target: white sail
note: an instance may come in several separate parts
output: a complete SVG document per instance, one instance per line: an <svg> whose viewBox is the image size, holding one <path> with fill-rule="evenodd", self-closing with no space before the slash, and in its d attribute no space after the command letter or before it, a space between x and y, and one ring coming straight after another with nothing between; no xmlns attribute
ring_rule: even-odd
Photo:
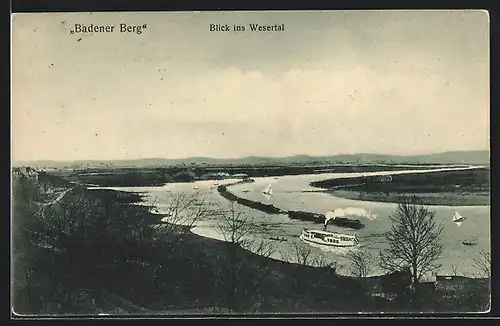
<svg viewBox="0 0 500 326"><path fill-rule="evenodd" d="M193 187L193 189L198 189L198 185L196 183Z"/></svg>
<svg viewBox="0 0 500 326"><path fill-rule="evenodd" d="M273 193L270 183L263 191L264 194L270 195L274 194Z"/></svg>
<svg viewBox="0 0 500 326"><path fill-rule="evenodd" d="M454 212L453 218L453 222L457 222L459 221L461 222L465 220L466 218L461 215L457 212Z"/></svg>
<svg viewBox="0 0 500 326"><path fill-rule="evenodd" d="M454 212L453 218L453 222L459 226L460 226L465 219L465 217L461 216L458 212Z"/></svg>

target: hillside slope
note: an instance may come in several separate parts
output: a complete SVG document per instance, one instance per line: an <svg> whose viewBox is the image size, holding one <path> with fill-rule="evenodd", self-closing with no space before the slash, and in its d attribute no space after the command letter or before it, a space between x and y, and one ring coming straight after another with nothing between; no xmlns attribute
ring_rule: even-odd
<svg viewBox="0 0 500 326"><path fill-rule="evenodd" d="M14 162L15 166L27 165L39 168L67 168L90 167L154 167L178 165L253 165L309 164L357 163L376 163L399 164L456 164L489 165L490 157L490 151L451 151L449 152L423 155L405 156L367 153L338 155L330 156L320 156L298 155L286 157L270 157L252 156L240 158L225 158L193 157L181 159L147 158L143 159L123 160L102 160L56 161L44 160L28 162Z"/></svg>

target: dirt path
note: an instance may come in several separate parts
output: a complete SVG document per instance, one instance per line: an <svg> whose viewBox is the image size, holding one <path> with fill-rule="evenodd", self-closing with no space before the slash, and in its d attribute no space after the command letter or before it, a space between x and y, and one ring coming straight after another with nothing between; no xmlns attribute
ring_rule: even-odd
<svg viewBox="0 0 500 326"><path fill-rule="evenodd" d="M54 204L58 202L63 199L66 194L73 189L71 188L69 188L60 193L56 198L47 203L44 203L43 206L49 206Z"/></svg>

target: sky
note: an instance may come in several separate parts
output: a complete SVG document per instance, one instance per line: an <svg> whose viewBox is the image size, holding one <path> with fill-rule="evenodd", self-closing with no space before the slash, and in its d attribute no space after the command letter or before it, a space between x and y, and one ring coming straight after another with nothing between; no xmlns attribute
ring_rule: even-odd
<svg viewBox="0 0 500 326"><path fill-rule="evenodd" d="M61 13L15 14L12 18L12 160L55 160L161 158L183 158L193 156L229 158L248 156L330 155L360 153L375 153L408 155L460 150L489 150L489 17L486 11L421 11L220 12ZM76 24L116 25L114 33L69 34ZM248 24L284 24L284 32L250 32ZM210 32L210 24L246 25L246 32ZM118 32L120 23L147 26L141 34Z"/></svg>

